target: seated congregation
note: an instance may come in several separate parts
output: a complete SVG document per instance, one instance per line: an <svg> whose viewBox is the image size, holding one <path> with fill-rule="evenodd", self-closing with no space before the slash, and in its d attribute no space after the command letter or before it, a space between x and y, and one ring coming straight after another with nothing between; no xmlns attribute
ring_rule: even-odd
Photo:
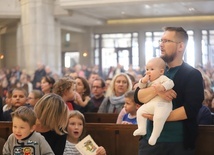
<svg viewBox="0 0 214 155"><path fill-rule="evenodd" d="M119 73L112 78L107 89L105 81L96 74L92 80L87 79L79 76L71 77L66 76L55 80L50 76L45 76L41 78L40 84L40 89L29 92L22 87L16 87L6 93L4 108L0 109L0 149L7 153L12 149L16 148L20 143L27 144L29 139L25 139L25 137L29 138L33 137L43 145L34 151L40 150L44 152L44 148L50 154L63 155L71 153L80 153L75 149L75 145L83 138L89 134L99 146L96 153L98 155L131 155L129 154L137 155L139 150L139 140L143 135L137 135L133 136L134 131L139 128L137 117L137 111L144 104L135 101L136 95L134 89L140 86L143 78L137 82L131 80L131 75L124 73ZM212 140L212 136L214 133L214 126L202 126L213 124L211 112L209 108L204 104L199 112L198 119L199 129L196 144L196 154L200 155L204 154L209 155L213 154L214 150L211 146ZM36 116L31 123L26 120L31 118L28 116L16 116L16 111L22 111L21 108L32 110ZM20 125L14 122L24 123L29 129L24 137L14 136L15 131ZM12 139L17 139L18 143L12 144L8 143ZM158 85L153 88L158 94ZM79 129L74 129L76 124ZM142 85L141 89L144 89ZM32 143L32 149L34 147Z"/></svg>

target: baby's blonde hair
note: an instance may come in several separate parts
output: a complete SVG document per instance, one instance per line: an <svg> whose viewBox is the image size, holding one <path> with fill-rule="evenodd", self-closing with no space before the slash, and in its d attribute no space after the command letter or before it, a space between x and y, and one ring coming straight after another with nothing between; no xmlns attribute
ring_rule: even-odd
<svg viewBox="0 0 214 155"><path fill-rule="evenodd" d="M61 135L67 133L66 130L66 128L68 120L68 110L67 106L63 100L59 95L51 93L47 94L45 94L36 104L34 108L34 110L37 116L37 119L40 121L41 125L55 131L56 133Z"/></svg>

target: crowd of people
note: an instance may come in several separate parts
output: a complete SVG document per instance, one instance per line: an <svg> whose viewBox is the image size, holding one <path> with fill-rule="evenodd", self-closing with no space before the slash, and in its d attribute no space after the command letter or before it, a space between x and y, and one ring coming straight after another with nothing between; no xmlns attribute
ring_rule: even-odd
<svg viewBox="0 0 214 155"><path fill-rule="evenodd" d="M74 147L84 136L84 127L85 122L83 114L87 112L94 112L119 113L124 106L125 102L124 94L130 92L135 81L130 79L135 79L132 75L124 72L118 73L112 78L114 79L109 78L105 80L97 73L93 72L86 78L85 76L81 76L72 72L61 77L56 78L50 74L46 74L45 70L40 67L35 72L34 78L26 83L16 82L12 85L8 81L8 87L4 89L1 99L2 99L1 106L0 120L5 121L13 121L13 133L5 144L3 151L6 154L15 148L19 147L22 151L27 149L28 142L32 139L36 141L39 145L36 149L33 143L30 149L26 150L34 154L38 151L45 154L80 154ZM21 116L22 111L28 111L22 108L32 110L28 113L34 112L36 117L36 121L27 120L31 118L26 115ZM106 155L105 147L99 146L97 150L97 155ZM15 139L18 141L12 145L8 144ZM103 101L107 99L111 102L107 104ZM45 153L42 144L47 149ZM21 79L25 75L19 74ZM18 77L15 71L13 75ZM133 116L136 117L136 109L135 112ZM37 133L43 135L39 137ZM21 115L12 115L16 113ZM23 127L27 129L22 131ZM23 145L19 146L22 142Z"/></svg>
<svg viewBox="0 0 214 155"><path fill-rule="evenodd" d="M97 67L88 70L85 66L77 65L73 68L64 70L62 76L56 75L52 73L49 67L39 64L32 78L24 71L17 68L12 70L0 69L1 99L0 120L9 121L13 121L13 135L7 140L19 139L12 146L7 141L4 148L5 153L12 149L9 147L18 147L21 143L26 144L31 136L46 147L47 154L55 154L60 155L72 153L77 155L80 154L74 147L84 136L84 130L85 124L84 113L88 112L101 113L118 113L117 124L138 124L139 129L132 134L136 135L142 135L139 145L139 155L144 154L154 155L158 154L159 147L163 148L163 154L179 154L194 155L194 145L198 124L213 124L212 115L214 107L214 95L213 91L214 81L214 71L211 66L198 66L194 69L182 60L188 39L188 35L184 29L180 27L165 27L163 36L160 41L161 58L156 58L149 61L145 68L144 73L130 68L126 72L118 63L118 67L111 67L105 78L99 74ZM106 155L105 147L99 146L97 150L97 155ZM29 113L35 113L36 120L27 116L22 114L24 110ZM26 126L26 134L18 133L18 129ZM37 132L41 133L42 137L46 139L47 145L41 137L37 136ZM40 147L31 150L43 152ZM28 112L26 108L32 110ZM36 145L32 144L33 149Z"/></svg>

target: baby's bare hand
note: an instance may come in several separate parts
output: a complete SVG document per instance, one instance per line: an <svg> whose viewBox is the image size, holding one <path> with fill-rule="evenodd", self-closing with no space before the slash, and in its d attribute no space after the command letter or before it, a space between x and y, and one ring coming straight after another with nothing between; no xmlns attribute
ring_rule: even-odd
<svg viewBox="0 0 214 155"><path fill-rule="evenodd" d="M147 83L149 80L149 75L146 74L142 79L141 77L141 82L143 83Z"/></svg>

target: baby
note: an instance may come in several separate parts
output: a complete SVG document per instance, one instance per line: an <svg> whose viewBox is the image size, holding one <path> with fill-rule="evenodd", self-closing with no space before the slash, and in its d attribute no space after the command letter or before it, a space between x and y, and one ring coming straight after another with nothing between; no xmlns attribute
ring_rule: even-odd
<svg viewBox="0 0 214 155"><path fill-rule="evenodd" d="M146 131L147 119L141 115L144 113L151 114L154 114L153 121L153 130L148 142L151 145L155 145L158 137L159 137L165 123L165 122L169 115L172 110L172 102L167 101L157 95L152 99L148 102L140 107L137 112L137 119L138 129L134 131L133 135L135 136L140 135L146 135ZM139 88L144 89L142 88L153 87L157 94L159 92L168 90L173 88L174 84L172 80L162 74L164 74L165 66L165 62L161 59L163 58L152 58L146 65L146 75L140 80L139 81Z"/></svg>

